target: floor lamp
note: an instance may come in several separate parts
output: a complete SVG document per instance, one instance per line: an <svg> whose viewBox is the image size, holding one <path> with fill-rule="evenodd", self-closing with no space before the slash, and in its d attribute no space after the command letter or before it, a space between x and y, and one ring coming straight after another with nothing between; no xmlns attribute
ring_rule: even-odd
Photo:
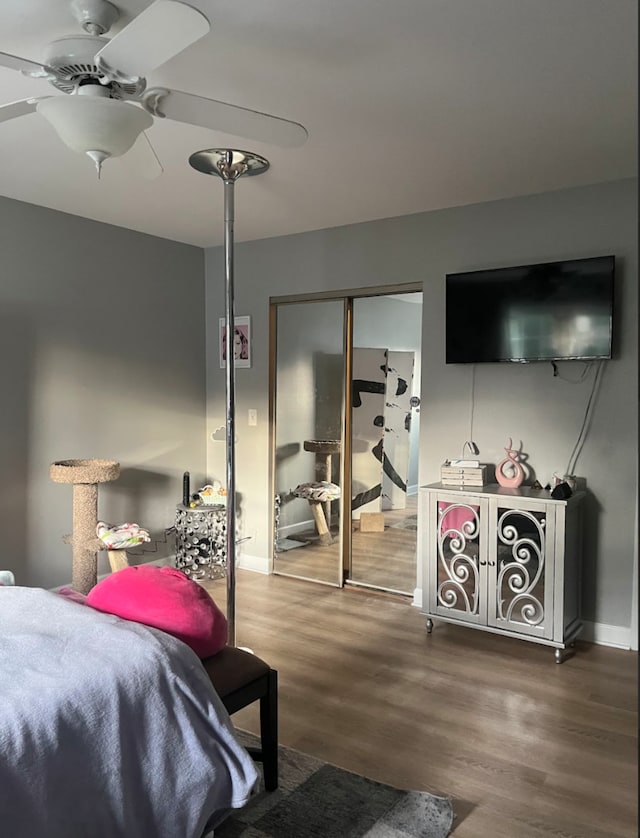
<svg viewBox="0 0 640 838"><path fill-rule="evenodd" d="M235 458L235 400L234 311L234 191L235 183L240 177L261 174L269 168L269 162L264 158L250 152L230 149L209 149L193 153L189 158L190 165L199 172L220 177L224 185L224 239L225 285L226 429L226 472L227 494L226 523L226 563L228 642L232 646L236 646L235 617L236 523Z"/></svg>

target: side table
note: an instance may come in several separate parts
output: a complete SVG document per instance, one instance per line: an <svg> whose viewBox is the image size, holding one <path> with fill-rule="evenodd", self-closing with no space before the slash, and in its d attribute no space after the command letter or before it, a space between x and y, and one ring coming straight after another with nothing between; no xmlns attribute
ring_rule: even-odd
<svg viewBox="0 0 640 838"><path fill-rule="evenodd" d="M175 526L176 542L176 568L183 571L186 575L195 580L203 579L206 575L210 579L224 577L226 573L226 507L222 505L203 505L193 508L178 503L176 510Z"/></svg>

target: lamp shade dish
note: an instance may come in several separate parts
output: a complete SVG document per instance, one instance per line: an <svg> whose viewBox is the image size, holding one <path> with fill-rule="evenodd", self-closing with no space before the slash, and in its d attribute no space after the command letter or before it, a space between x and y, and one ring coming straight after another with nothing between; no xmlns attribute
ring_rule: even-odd
<svg viewBox="0 0 640 838"><path fill-rule="evenodd" d="M64 143L73 150L80 153L99 152L103 158L123 155L132 147L139 135L153 124L153 118L149 113L134 105L113 99L85 96L68 95L44 99L38 103L37 110L53 127Z"/></svg>

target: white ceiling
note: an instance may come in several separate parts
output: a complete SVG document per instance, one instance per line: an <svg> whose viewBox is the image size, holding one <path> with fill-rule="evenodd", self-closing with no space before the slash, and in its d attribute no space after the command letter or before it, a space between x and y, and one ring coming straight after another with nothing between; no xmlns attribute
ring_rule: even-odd
<svg viewBox="0 0 640 838"><path fill-rule="evenodd" d="M211 33L148 77L148 86L162 85L289 118L305 125L311 137L302 148L285 150L161 119L147 133L165 169L160 178L149 182L136 173L133 156L105 162L101 182L88 160L66 148L42 116L33 114L0 124L0 195L203 247L222 242L223 184L188 167L188 155L203 148L234 147L264 154L272 164L267 174L237 182L235 239L262 238L633 176L637 175L637 0L305 0L192 0L211 21ZM56 37L81 32L66 0L0 0L0 51L44 61L46 45ZM0 104L51 92L48 84L0 67ZM111 35L148 6L151 0L118 0L123 16Z"/></svg>

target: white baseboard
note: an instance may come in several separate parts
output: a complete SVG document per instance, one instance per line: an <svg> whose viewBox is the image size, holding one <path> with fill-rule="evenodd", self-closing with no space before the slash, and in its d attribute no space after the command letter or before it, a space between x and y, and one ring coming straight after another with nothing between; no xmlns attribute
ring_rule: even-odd
<svg viewBox="0 0 640 838"><path fill-rule="evenodd" d="M259 573L268 575L271 571L270 566L270 561L268 558L243 554L237 560L237 567L243 569L250 570Z"/></svg>
<svg viewBox="0 0 640 838"><path fill-rule="evenodd" d="M628 650L631 649L631 645L632 637L631 628L590 622L585 621L583 625L583 629L579 637L582 640L596 644ZM423 597L423 592L421 588L415 588L413 595L412 606L422 609Z"/></svg>
<svg viewBox="0 0 640 838"><path fill-rule="evenodd" d="M407 494L408 496L412 496L418 494L419 484L410 484L408 485L407 486Z"/></svg>
<svg viewBox="0 0 640 838"><path fill-rule="evenodd" d="M618 626L589 622L585 621L583 630L580 636L580 639L600 645L629 650L631 647L631 629L623 626Z"/></svg>

